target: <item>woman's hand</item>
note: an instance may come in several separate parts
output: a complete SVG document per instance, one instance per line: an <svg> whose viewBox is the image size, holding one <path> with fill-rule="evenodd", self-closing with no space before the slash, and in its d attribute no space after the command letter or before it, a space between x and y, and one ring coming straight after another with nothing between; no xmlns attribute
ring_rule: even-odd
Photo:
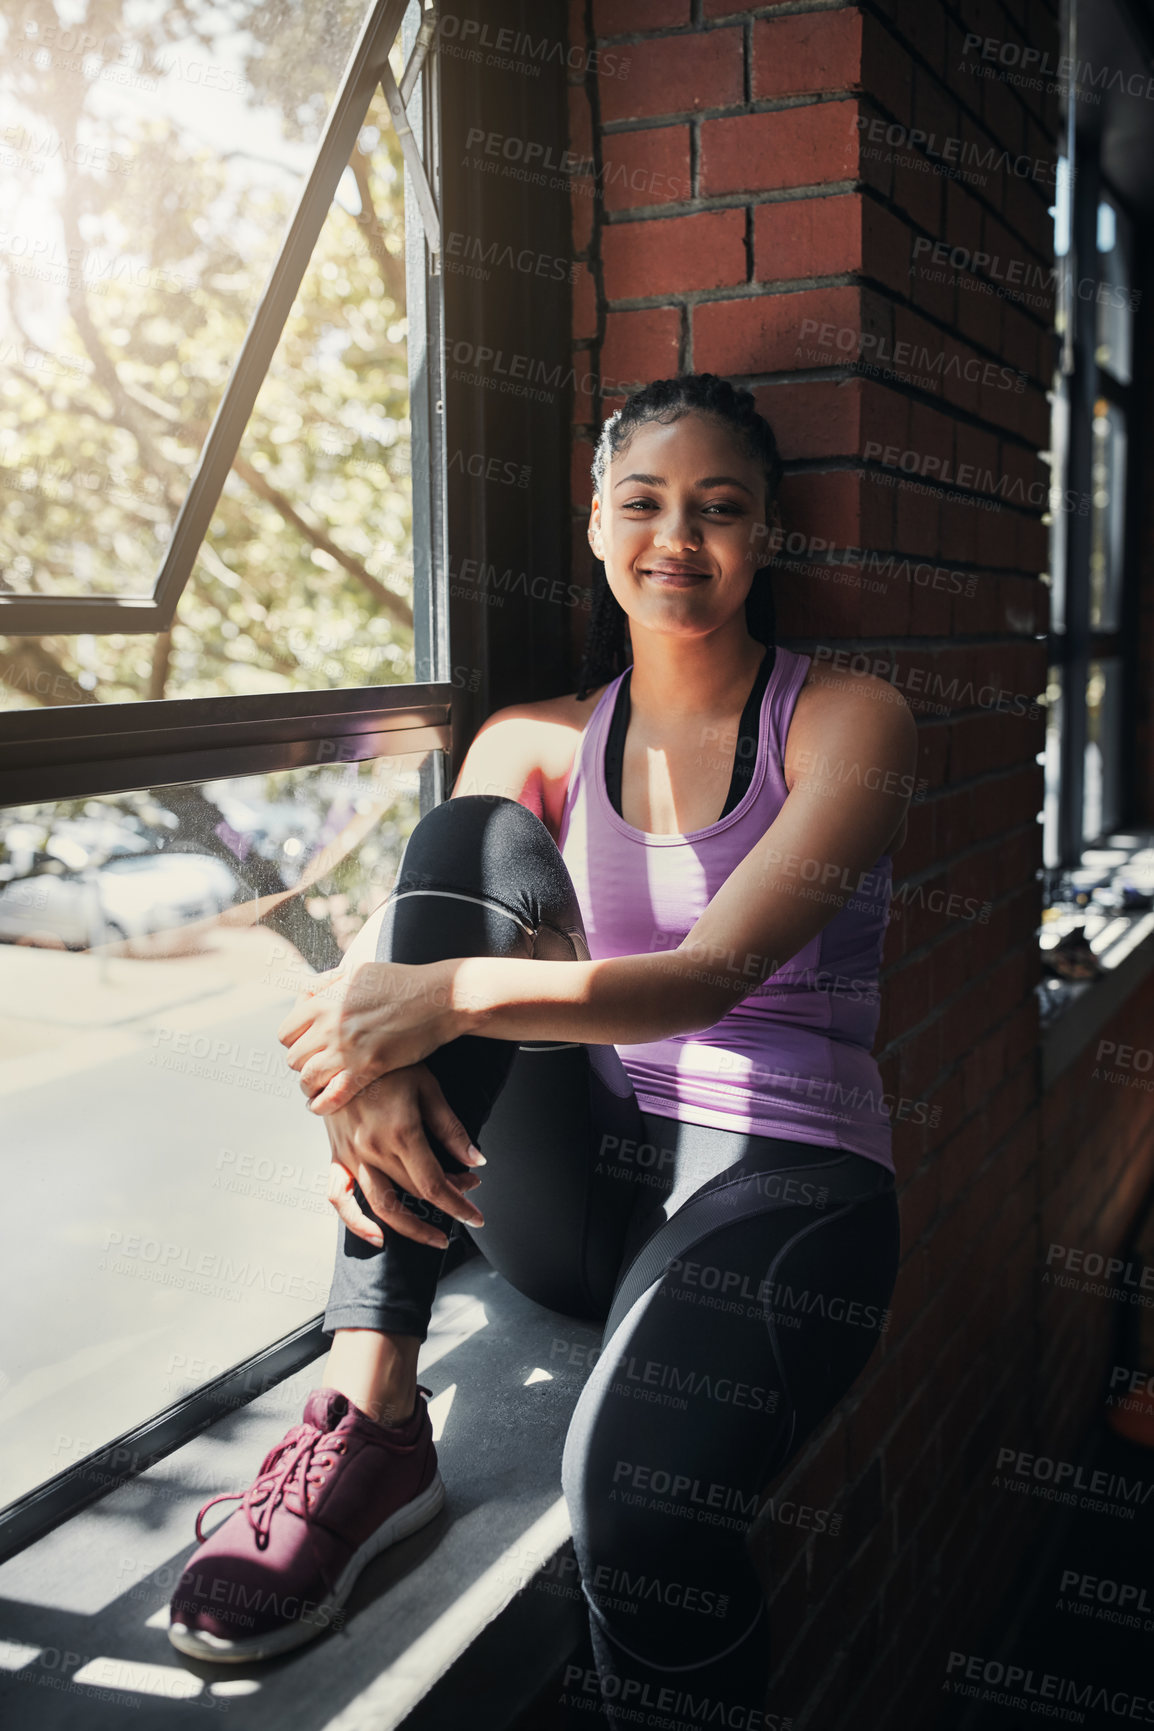
<svg viewBox="0 0 1154 1731"><path fill-rule="evenodd" d="M377 1247L384 1243L379 1224L362 1211L353 1192L354 1179L374 1212L405 1237L443 1249L449 1241L427 1218L432 1206L472 1225L484 1225L480 1211L462 1194L482 1181L473 1171L446 1174L426 1138L426 1126L456 1159L470 1167L484 1163L429 1069L420 1063L393 1070L358 1094L349 1105L325 1117L332 1155L329 1200L350 1231ZM397 1191L398 1184L416 1200L405 1205Z"/></svg>
<svg viewBox="0 0 1154 1731"><path fill-rule="evenodd" d="M289 1066L298 1071L312 1111L324 1115L343 1109L369 1083L397 1069L415 1065L459 1033L444 964L411 964L375 962L320 975L278 1028L278 1038L289 1050Z"/></svg>

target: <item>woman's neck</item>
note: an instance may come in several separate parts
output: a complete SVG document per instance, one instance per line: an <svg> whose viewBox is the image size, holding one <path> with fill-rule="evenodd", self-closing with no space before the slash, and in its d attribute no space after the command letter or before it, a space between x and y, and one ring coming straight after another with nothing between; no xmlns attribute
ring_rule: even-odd
<svg viewBox="0 0 1154 1731"><path fill-rule="evenodd" d="M683 638L631 630L633 660L629 683L631 712L687 720L711 719L743 708L767 648L747 633L742 620L740 637L735 634L722 644L715 633L705 638Z"/></svg>

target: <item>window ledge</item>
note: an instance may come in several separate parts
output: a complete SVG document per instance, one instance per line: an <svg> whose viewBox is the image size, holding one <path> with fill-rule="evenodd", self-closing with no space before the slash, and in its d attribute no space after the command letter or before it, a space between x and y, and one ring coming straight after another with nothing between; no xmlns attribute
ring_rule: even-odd
<svg viewBox="0 0 1154 1731"><path fill-rule="evenodd" d="M1128 928L1113 933L1105 972L1096 980L1071 984L1063 1004L1043 1026L1041 1034L1042 1088L1048 1090L1154 970L1154 912L1147 911L1134 914L1117 916L1112 926Z"/></svg>
<svg viewBox="0 0 1154 1731"><path fill-rule="evenodd" d="M21 1552L0 1569L5 1614L0 1653L0 1701L10 1706L13 1723L36 1723L40 1731L64 1731L82 1712L86 1731L121 1731L128 1707L138 1731L187 1722L186 1705L223 1709L242 1731L417 1731L450 1723L467 1723L495 1727L510 1724L572 1651L579 1633L581 1608L572 1568L564 1568L570 1529L559 1481L564 1436L601 1330L531 1304L475 1256L443 1279L418 1374L435 1393L431 1406L448 1499L436 1520L368 1566L353 1592L342 1627L278 1661L223 1667L200 1664L178 1655L167 1640L168 1600L187 1560L196 1510L214 1493L249 1483L263 1454L299 1416L307 1391L323 1381L324 1362L314 1362Z"/></svg>

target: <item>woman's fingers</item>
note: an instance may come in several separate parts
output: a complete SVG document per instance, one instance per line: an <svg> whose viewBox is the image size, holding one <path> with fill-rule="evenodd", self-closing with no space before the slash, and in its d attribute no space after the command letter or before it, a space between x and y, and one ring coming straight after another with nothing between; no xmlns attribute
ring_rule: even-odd
<svg viewBox="0 0 1154 1731"><path fill-rule="evenodd" d="M437 1249L447 1248L448 1236L406 1202L399 1189L372 1166L361 1163L355 1179L376 1220L362 1211L353 1192L353 1174L340 1160L333 1160L333 1170L337 1177L330 1176L329 1200L352 1231L379 1249L384 1242L379 1221L384 1221L398 1234Z"/></svg>
<svg viewBox="0 0 1154 1731"><path fill-rule="evenodd" d="M426 1125L456 1159L466 1166L473 1167L485 1164L485 1156L473 1144L464 1126L445 1098L439 1082L426 1065L417 1065L415 1069L422 1117Z"/></svg>
<svg viewBox="0 0 1154 1731"><path fill-rule="evenodd" d="M328 1199L348 1229L357 1236L377 1247L383 1246L384 1239L380 1226L360 1209L354 1193L352 1175L344 1165L335 1159L331 1162L328 1192Z"/></svg>
<svg viewBox="0 0 1154 1731"><path fill-rule="evenodd" d="M317 1014L318 1006L316 1000L318 996L337 984L342 975L342 970L338 968L316 975L304 989L278 1028L277 1037L281 1043L290 1046L306 1031Z"/></svg>
<svg viewBox="0 0 1154 1731"><path fill-rule="evenodd" d="M448 1236L443 1229L427 1218L428 1208L420 1199L408 1200L395 1185L382 1181L381 1174L370 1165L361 1168L358 1178L361 1189L374 1213L400 1235L439 1249L447 1248Z"/></svg>
<svg viewBox="0 0 1154 1731"><path fill-rule="evenodd" d="M346 1106L363 1088L362 1080L347 1070L339 1070L309 1099L308 1109L315 1114L322 1116L330 1115ZM309 1093L309 1084L302 1072L301 1086L304 1092Z"/></svg>
<svg viewBox="0 0 1154 1731"><path fill-rule="evenodd" d="M397 1136L394 1142L396 1156L404 1166L406 1188L430 1204L466 1224L479 1227L484 1225L484 1219L479 1209L451 1183L428 1143L421 1125L411 1125L405 1134Z"/></svg>
<svg viewBox="0 0 1154 1731"><path fill-rule="evenodd" d="M317 1006L313 994L302 994L277 1029L277 1038L284 1046L291 1047L307 1030L315 1017Z"/></svg>
<svg viewBox="0 0 1154 1731"><path fill-rule="evenodd" d="M287 1061L290 1069L301 1071L305 1065L315 1058L324 1054L328 1045L325 1031L315 1020L290 1044L282 1042L288 1044Z"/></svg>

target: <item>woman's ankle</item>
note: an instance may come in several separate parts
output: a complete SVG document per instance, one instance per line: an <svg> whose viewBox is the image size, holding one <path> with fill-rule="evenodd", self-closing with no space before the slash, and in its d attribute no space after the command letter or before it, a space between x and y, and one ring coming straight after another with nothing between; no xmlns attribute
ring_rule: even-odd
<svg viewBox="0 0 1154 1731"><path fill-rule="evenodd" d="M417 1397L417 1362L421 1341L415 1336L389 1334L367 1329L342 1329L335 1332L325 1376L325 1386L336 1388L373 1421L384 1426L400 1425L413 1413Z"/></svg>

